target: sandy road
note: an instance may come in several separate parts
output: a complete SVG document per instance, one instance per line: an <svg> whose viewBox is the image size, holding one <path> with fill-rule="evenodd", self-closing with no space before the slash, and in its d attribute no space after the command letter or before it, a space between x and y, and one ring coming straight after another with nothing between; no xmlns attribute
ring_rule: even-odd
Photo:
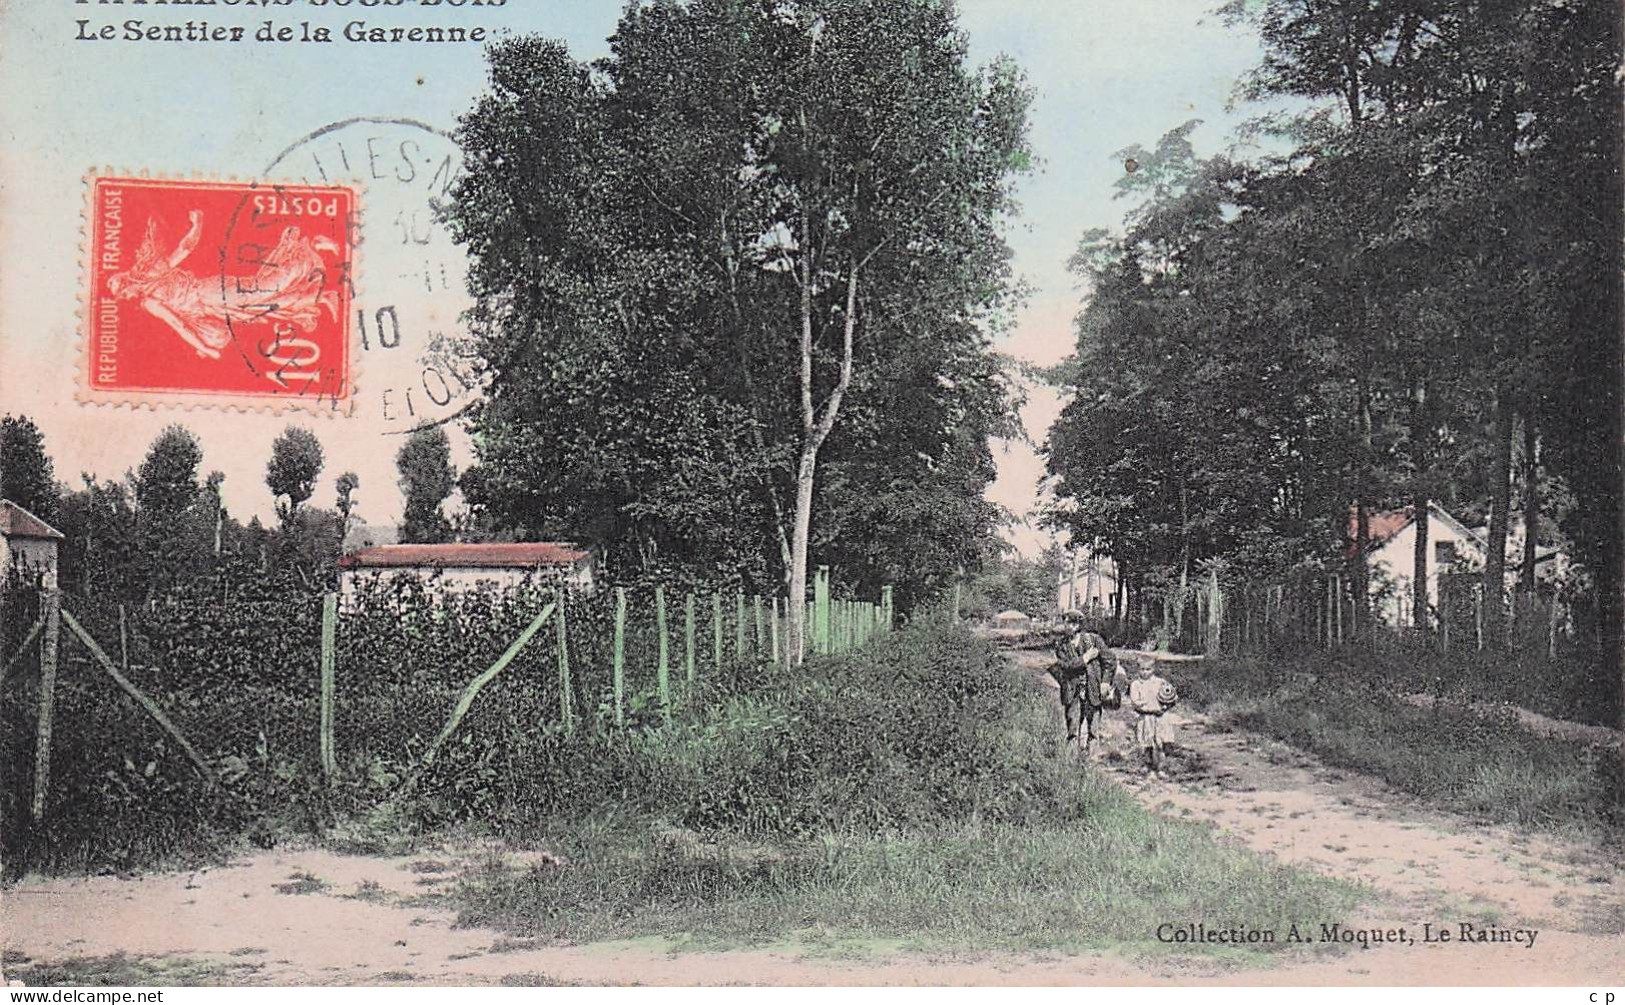
<svg viewBox="0 0 1625 1005"><path fill-rule="evenodd" d="M1129 712L1108 720L1106 750L1096 752L1096 765L1116 777L1145 804L1168 815L1205 821L1256 852L1330 876L1365 883L1380 895L1361 924L1375 928L1447 926L1458 939L1464 922L1480 930L1538 930L1531 947L1507 944L1384 946L1355 954L1343 970L1353 984L1366 974L1404 984L1619 984L1625 972L1625 878L1620 857L1585 844L1532 835L1439 812L1373 778L1329 767L1310 755L1267 738L1229 729L1206 712L1183 709L1177 715L1176 739L1164 781L1149 777L1131 748ZM1045 653L1016 652L1012 661L1042 687L1053 689ZM1167 674L1200 673L1198 664L1163 672Z"/></svg>
<svg viewBox="0 0 1625 1005"><path fill-rule="evenodd" d="M1254 984L1617 985L1625 971L1625 892L1618 862L1596 849L1471 823L1430 810L1372 780L1330 769L1308 756L1248 734L1227 731L1201 713L1186 713L1167 781L1149 780L1131 758L1112 757L1109 748L1127 741L1126 723L1109 723L1108 753L1096 763L1157 812L1209 822L1235 841L1291 864L1368 884L1379 894L1366 917L1346 921L1363 926L1419 930L1421 924L1538 930L1534 944L1391 945L1257 971L1225 970L1210 962L1175 957L1144 965L1114 957L1037 958L1010 956L934 959L905 956L857 964L770 950L674 953L654 942L540 946L485 930L456 928L453 910L437 894L473 864L492 855L524 858L494 847L449 848L402 858L345 856L318 849L268 851L208 871L137 878L27 879L0 893L4 948L13 968L123 955L159 978L179 962L204 968L198 982L260 984L473 984L558 982L672 984ZM1039 686L1052 686L1037 655L1018 652L1012 666Z"/></svg>

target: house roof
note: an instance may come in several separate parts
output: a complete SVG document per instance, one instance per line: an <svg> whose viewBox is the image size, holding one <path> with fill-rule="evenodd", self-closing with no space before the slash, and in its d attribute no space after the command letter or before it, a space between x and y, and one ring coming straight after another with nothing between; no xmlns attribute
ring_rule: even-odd
<svg viewBox="0 0 1625 1005"><path fill-rule="evenodd" d="M1412 522L1412 510L1408 507L1402 510L1369 514L1368 518L1369 542L1374 545L1387 541L1399 533ZM1351 541L1358 535L1357 516L1351 515L1349 533Z"/></svg>
<svg viewBox="0 0 1625 1005"><path fill-rule="evenodd" d="M1378 548L1412 524L1412 508L1386 512L1374 512L1369 515L1369 549ZM1469 527L1435 503L1429 502L1429 518L1449 526L1460 536L1472 542L1481 549L1488 549L1488 527ZM1557 558L1561 553L1557 548L1537 545L1536 554L1537 564ZM1351 511L1349 530L1350 543L1348 553L1353 554L1353 540L1357 532L1356 515Z"/></svg>
<svg viewBox="0 0 1625 1005"><path fill-rule="evenodd" d="M571 542L488 542L484 543L417 544L385 545L362 549L339 559L340 568L467 568L526 569L578 565L590 556L587 550Z"/></svg>
<svg viewBox="0 0 1625 1005"><path fill-rule="evenodd" d="M1379 547L1413 524L1413 507L1407 507L1399 510L1368 513L1369 534L1367 547L1371 549ZM1458 534L1473 541L1483 548L1486 543L1483 536L1444 510L1437 503L1429 502L1429 520L1436 520L1448 525ZM1352 554L1358 531L1357 511L1351 508L1348 527L1349 553Z"/></svg>
<svg viewBox="0 0 1625 1005"><path fill-rule="evenodd" d="M0 499L0 535L11 537L56 540L64 540L64 535L41 519L21 506L9 500Z"/></svg>

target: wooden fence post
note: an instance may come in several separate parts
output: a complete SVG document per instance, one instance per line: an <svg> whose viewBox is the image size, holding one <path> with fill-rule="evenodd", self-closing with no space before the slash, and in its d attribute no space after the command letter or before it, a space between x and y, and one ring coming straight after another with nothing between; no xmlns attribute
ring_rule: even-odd
<svg viewBox="0 0 1625 1005"><path fill-rule="evenodd" d="M49 788L51 752L60 628L60 595L55 589L47 589L42 593L44 626L41 644L41 669L38 701L39 709L36 738L34 788L31 810L32 819L37 823L43 819Z"/></svg>
<svg viewBox="0 0 1625 1005"><path fill-rule="evenodd" d="M828 654L831 650L829 576L829 566L821 565L817 568L814 585L815 627L816 651L821 654Z"/></svg>
<svg viewBox="0 0 1625 1005"><path fill-rule="evenodd" d="M1335 605L1336 615L1335 624L1336 642L1340 647L1344 641L1343 612L1344 594L1342 578L1340 574L1334 576Z"/></svg>
<svg viewBox="0 0 1625 1005"><path fill-rule="evenodd" d="M566 592L562 588L557 592L556 641L562 723L567 736L574 736L574 718L573 685L570 671L568 647L568 633L566 615Z"/></svg>
<svg viewBox="0 0 1625 1005"><path fill-rule="evenodd" d="M1548 659L1556 660L1557 654L1558 597L1555 590L1548 601L1547 630L1547 649Z"/></svg>
<svg viewBox="0 0 1625 1005"><path fill-rule="evenodd" d="M777 665L780 661L779 622L779 599L774 595L770 600L770 607L768 618L769 637L771 661Z"/></svg>
<svg viewBox="0 0 1625 1005"><path fill-rule="evenodd" d="M617 586L616 591L616 606L614 626L612 664L612 683L615 723L617 727L624 726L624 655L626 610L627 602L625 588Z"/></svg>
<svg viewBox="0 0 1625 1005"><path fill-rule="evenodd" d="M736 598L734 624L735 648L735 661L741 664L744 660L746 649L746 609L745 596L742 590L736 590Z"/></svg>
<svg viewBox="0 0 1625 1005"><path fill-rule="evenodd" d="M1313 592L1313 601L1315 612L1315 630L1313 640L1315 647L1326 648L1326 624L1328 620L1327 599L1328 591L1319 584L1315 584Z"/></svg>
<svg viewBox="0 0 1625 1005"><path fill-rule="evenodd" d="M885 584L882 588L882 614L884 631L889 632L893 629L893 587Z"/></svg>
<svg viewBox="0 0 1625 1005"><path fill-rule="evenodd" d="M669 637L664 588L662 584L657 584L655 590L655 600L658 637L657 692L664 718L669 722L671 715L669 673Z"/></svg>
<svg viewBox="0 0 1625 1005"><path fill-rule="evenodd" d="M129 659L125 604L119 603L118 608L119 635L121 658L121 666L124 672L128 675L130 666Z"/></svg>
<svg viewBox="0 0 1625 1005"><path fill-rule="evenodd" d="M696 675L696 603L695 596L692 591L687 593L685 603L685 661L686 681L692 684Z"/></svg>
<svg viewBox="0 0 1625 1005"><path fill-rule="evenodd" d="M336 677L336 628L338 595L332 592L325 592L322 599L320 647L320 724L319 747L323 775L329 786L335 782L337 775L337 765L334 733Z"/></svg>
<svg viewBox="0 0 1625 1005"><path fill-rule="evenodd" d="M723 628L722 599L720 593L713 593L713 633L714 669L719 675L723 664L723 647L722 636Z"/></svg>
<svg viewBox="0 0 1625 1005"><path fill-rule="evenodd" d="M754 594L752 600L754 624L754 654L758 660L766 651L766 632L764 622L764 612L761 594Z"/></svg>
<svg viewBox="0 0 1625 1005"><path fill-rule="evenodd" d="M1252 601L1251 588L1243 587L1240 592L1241 606L1241 611L1238 629L1239 633L1238 652L1246 653L1251 643L1251 605Z"/></svg>
<svg viewBox="0 0 1625 1005"><path fill-rule="evenodd" d="M1473 591L1474 603L1476 648L1481 651L1484 649L1483 622L1484 592L1481 586L1475 584Z"/></svg>

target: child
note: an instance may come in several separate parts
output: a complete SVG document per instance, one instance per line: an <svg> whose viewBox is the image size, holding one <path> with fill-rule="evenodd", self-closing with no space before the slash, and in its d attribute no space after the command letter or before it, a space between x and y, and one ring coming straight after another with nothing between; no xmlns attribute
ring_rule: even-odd
<svg viewBox="0 0 1625 1005"><path fill-rule="evenodd" d="M1171 730L1164 718L1165 713L1177 702L1177 694L1172 684L1155 673L1153 662L1155 658L1143 653L1139 658L1138 677L1129 686L1129 702L1137 717L1135 731L1136 739L1145 755L1148 771L1158 778L1163 778L1163 748Z"/></svg>

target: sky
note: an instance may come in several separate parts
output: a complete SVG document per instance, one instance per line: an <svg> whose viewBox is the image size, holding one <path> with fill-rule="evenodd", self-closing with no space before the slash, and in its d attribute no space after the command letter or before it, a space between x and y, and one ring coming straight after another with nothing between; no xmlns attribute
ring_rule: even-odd
<svg viewBox="0 0 1625 1005"><path fill-rule="evenodd" d="M394 523L401 507L393 460L404 433L421 421L449 418L469 397L454 373L424 357L436 334L452 334L468 301L462 285L466 261L447 235L427 221L427 200L458 153L443 134L486 86L481 46L471 43L164 42L78 37L157 26L207 22L211 28L310 27L458 25L560 38L579 59L605 55L620 0L511 0L499 7L316 5L313 0L270 0L177 7L134 0L0 0L0 227L0 411L27 414L43 429L59 480L76 487L81 471L116 479L134 467L162 427L182 421L201 438L204 471L223 471L226 506L241 519L273 513L263 471L272 441L290 422L316 431L328 456L313 502L331 506L336 476L349 469L360 475L359 515L373 524ZM85 279L87 178L90 173L194 179L353 180L359 184L367 243L355 300L365 335L352 414L277 413L202 406L137 407L77 401ZM1258 60L1257 39L1210 16L1217 0L961 0L961 20L978 63L1006 53L1023 68L1033 90L1031 137L1041 168L1018 186L1023 212L1009 236L1017 273L1033 291L1000 349L1030 363L1053 364L1073 349L1072 321L1085 297L1064 265L1085 230L1119 226L1126 206L1112 197L1123 165L1112 155L1131 144L1152 145L1162 134L1192 118L1204 121L1192 139L1201 153L1223 150L1242 113L1226 110L1235 80ZM1034 512L1043 465L1035 450L1061 407L1054 390L1030 386L1022 417L1031 442L995 442L999 474L988 496L1021 518ZM1048 540L1035 526L1019 524L1006 535L1029 555ZM467 445L459 438L456 462L468 463Z"/></svg>

